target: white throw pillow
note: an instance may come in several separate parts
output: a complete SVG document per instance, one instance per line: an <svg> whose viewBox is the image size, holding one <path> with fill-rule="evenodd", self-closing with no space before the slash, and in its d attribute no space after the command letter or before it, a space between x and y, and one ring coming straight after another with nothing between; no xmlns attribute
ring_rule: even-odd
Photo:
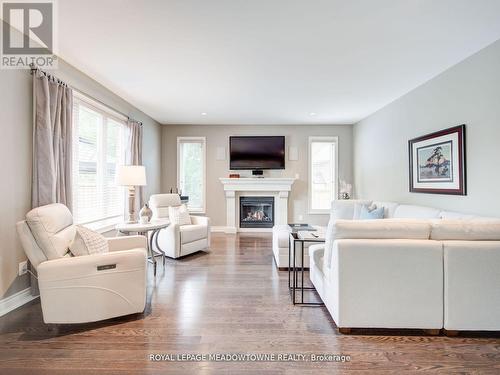
<svg viewBox="0 0 500 375"><path fill-rule="evenodd" d="M170 206L169 209L169 216L170 222L173 224L184 225L191 225L191 219L188 211L186 206L183 204L179 206Z"/></svg>
<svg viewBox="0 0 500 375"><path fill-rule="evenodd" d="M82 226L76 226L76 232L75 237L69 247L71 253L75 256L80 256L96 254L109 252L108 242L104 236L96 232Z"/></svg>

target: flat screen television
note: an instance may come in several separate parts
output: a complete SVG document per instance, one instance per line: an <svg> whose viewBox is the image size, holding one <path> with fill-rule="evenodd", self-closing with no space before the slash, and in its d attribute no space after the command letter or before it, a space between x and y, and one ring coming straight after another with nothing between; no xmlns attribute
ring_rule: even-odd
<svg viewBox="0 0 500 375"><path fill-rule="evenodd" d="M230 170L251 170L274 169L285 169L285 136L232 136L229 138L230 160Z"/></svg>

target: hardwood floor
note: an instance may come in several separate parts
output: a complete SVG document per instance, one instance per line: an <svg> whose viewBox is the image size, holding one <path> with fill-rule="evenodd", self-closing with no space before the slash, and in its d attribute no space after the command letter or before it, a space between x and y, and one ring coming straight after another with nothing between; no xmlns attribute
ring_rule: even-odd
<svg viewBox="0 0 500 375"><path fill-rule="evenodd" d="M340 335L324 307L295 307L291 304L287 286L287 272L277 270L272 260L271 235L255 234L226 235L214 234L212 238L212 252L208 254L200 253L177 261L168 260L165 267L159 266L156 278L150 273L146 313L98 323L74 326L66 325L47 327L42 321L40 305L37 300L0 318L0 374L65 374L257 374L309 374L359 372L374 374L409 372L466 373L500 373L500 337L498 333L477 333L464 337L426 336L420 331L353 331L353 335ZM350 362L192 362L149 361L149 354L166 354L191 353L325 353L350 355Z"/></svg>

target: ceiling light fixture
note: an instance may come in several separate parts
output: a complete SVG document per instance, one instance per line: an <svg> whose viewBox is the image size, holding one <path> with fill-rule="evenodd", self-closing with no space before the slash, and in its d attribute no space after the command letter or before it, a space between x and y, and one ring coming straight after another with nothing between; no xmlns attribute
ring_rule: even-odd
<svg viewBox="0 0 500 375"><path fill-rule="evenodd" d="M208 114L206 112L202 112L201 114L202 116L206 116Z"/></svg>
<svg viewBox="0 0 500 375"><path fill-rule="evenodd" d="M316 116L316 113L314 112L310 112L309 115L312 116Z"/></svg>

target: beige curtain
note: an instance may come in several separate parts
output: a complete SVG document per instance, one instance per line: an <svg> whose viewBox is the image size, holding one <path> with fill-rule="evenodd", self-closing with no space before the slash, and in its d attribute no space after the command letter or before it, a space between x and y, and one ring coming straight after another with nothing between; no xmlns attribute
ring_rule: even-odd
<svg viewBox="0 0 500 375"><path fill-rule="evenodd" d="M73 99L72 89L63 82L39 70L33 70L33 108L34 112L33 137L32 199L32 208L52 203L62 203L72 209L72 121Z"/></svg>
<svg viewBox="0 0 500 375"><path fill-rule="evenodd" d="M143 134L142 123L129 119L126 126L126 136L125 159L125 165L142 165L142 150ZM142 207L144 203L143 194L143 187L136 187L135 196L135 209L136 215ZM128 199L127 201L126 214L128 211Z"/></svg>

